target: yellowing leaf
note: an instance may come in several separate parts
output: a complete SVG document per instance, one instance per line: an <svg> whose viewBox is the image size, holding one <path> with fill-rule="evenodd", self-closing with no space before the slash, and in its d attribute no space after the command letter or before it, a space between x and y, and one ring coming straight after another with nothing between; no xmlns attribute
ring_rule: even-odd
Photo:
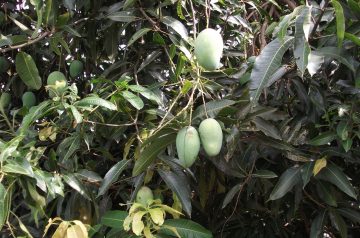
<svg viewBox="0 0 360 238"><path fill-rule="evenodd" d="M151 232L149 227L145 227L143 233L144 231L144 234L145 238L155 238L155 236L153 236Z"/></svg>
<svg viewBox="0 0 360 238"><path fill-rule="evenodd" d="M160 208L153 208L155 209L150 209L149 211L151 218L155 224L159 225L161 226L164 222L164 215L165 215L163 210Z"/></svg>
<svg viewBox="0 0 360 238"><path fill-rule="evenodd" d="M129 214L132 214L138 210L138 208L144 208L144 206L142 204L138 203L133 203L133 204L130 209L129 212Z"/></svg>
<svg viewBox="0 0 360 238"><path fill-rule="evenodd" d="M78 220L71 221L74 223L78 226L79 226L86 238L87 236L88 238L88 230L85 224L82 222Z"/></svg>
<svg viewBox="0 0 360 238"><path fill-rule="evenodd" d="M65 238L88 238L87 232L86 234L83 233L82 228L78 225L74 225L72 226L71 226L67 229L66 236Z"/></svg>
<svg viewBox="0 0 360 238"><path fill-rule="evenodd" d="M142 217L148 212L144 211L140 211L136 213L135 212L132 222L132 230L138 237L141 234L144 228L144 224L142 220Z"/></svg>
<svg viewBox="0 0 360 238"><path fill-rule="evenodd" d="M125 231L129 231L130 229L130 225L132 221L134 214L130 214L132 215L127 216L124 221L123 226L123 227Z"/></svg>
<svg viewBox="0 0 360 238"><path fill-rule="evenodd" d="M61 222L60 224L53 235L52 238L63 238L65 237L68 226L70 225L69 222L65 221Z"/></svg>
<svg viewBox="0 0 360 238"><path fill-rule="evenodd" d="M322 169L325 167L326 167L327 163L327 161L325 157L322 158L317 160L316 159L315 165L313 169L313 173L315 177L321 170Z"/></svg>

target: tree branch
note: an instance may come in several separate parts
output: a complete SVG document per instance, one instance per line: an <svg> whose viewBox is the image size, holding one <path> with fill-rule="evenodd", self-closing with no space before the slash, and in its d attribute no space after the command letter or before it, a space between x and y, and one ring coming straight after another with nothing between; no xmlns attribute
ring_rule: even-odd
<svg viewBox="0 0 360 238"><path fill-rule="evenodd" d="M7 48L1 49L0 48L0 53L5 53L9 51L22 48L33 44L37 42L38 42L43 39L47 36L51 34L52 33L48 31L46 32L45 32L38 37L25 43L13 46L8 46Z"/></svg>

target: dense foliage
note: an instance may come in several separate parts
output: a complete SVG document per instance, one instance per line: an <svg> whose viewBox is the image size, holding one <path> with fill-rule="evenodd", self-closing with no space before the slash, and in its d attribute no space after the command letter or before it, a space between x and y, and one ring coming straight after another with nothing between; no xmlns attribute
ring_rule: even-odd
<svg viewBox="0 0 360 238"><path fill-rule="evenodd" d="M356 237L360 234L359 172L360 142L360 50L360 3L356 0L309 1L287 0L258 1L204 0L122 0L5 0L0 3L0 232L1 237L182 237L186 238L233 237ZM196 161L185 168L179 159L176 144L177 133L190 125L198 130L200 123L207 118L215 118L222 128L223 138L220 154L209 157L209 149L201 147ZM208 71L201 67L194 56L195 39L199 32L209 27L218 30L223 38L224 48L219 69ZM207 134L200 131L203 144ZM215 60L208 69L217 68ZM202 47L200 55L208 52Z"/></svg>

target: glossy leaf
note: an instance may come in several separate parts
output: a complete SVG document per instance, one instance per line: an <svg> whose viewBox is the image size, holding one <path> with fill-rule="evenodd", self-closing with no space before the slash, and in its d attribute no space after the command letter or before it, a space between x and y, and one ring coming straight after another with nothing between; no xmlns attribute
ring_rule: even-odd
<svg viewBox="0 0 360 238"><path fill-rule="evenodd" d="M288 169L280 176L279 180L272 191L270 195L269 200L274 200L278 199L282 197L292 189L296 184L300 182L300 168L296 167L292 167Z"/></svg>
<svg viewBox="0 0 360 238"><path fill-rule="evenodd" d="M97 195L98 197L104 194L114 182L118 179L119 175L123 172L126 167L127 167L130 160L121 160L110 169L106 174L103 180L99 189L98 195Z"/></svg>
<svg viewBox="0 0 360 238"><path fill-rule="evenodd" d="M39 90L41 88L42 84L41 78L40 78L38 70L34 60L33 59L30 55L24 52L19 52L16 56L16 68L17 72L24 83L31 89Z"/></svg>

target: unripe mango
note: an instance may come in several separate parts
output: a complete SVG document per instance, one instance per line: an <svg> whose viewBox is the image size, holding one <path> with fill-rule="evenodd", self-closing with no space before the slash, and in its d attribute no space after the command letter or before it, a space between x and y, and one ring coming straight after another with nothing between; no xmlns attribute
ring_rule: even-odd
<svg viewBox="0 0 360 238"><path fill-rule="evenodd" d="M23 106L29 108L33 106L35 106L36 102L36 98L33 92L27 91L29 92L25 92L22 97Z"/></svg>
<svg viewBox="0 0 360 238"><path fill-rule="evenodd" d="M56 95L54 91L54 90L59 94L61 94L65 92L67 84L67 80L64 74L58 71L53 71L55 72L50 73L47 79L47 85L51 85L52 87L53 88L49 89L49 93L50 97L55 97Z"/></svg>
<svg viewBox="0 0 360 238"><path fill-rule="evenodd" d="M69 68L70 76L73 78L77 77L83 70L83 64L82 62L78 60L74 60L70 65L70 70Z"/></svg>
<svg viewBox="0 0 360 238"><path fill-rule="evenodd" d="M176 146L179 159L182 166L186 168L190 167L195 161L197 157L200 150L200 139L197 131L194 127L190 126L183 128L178 132L176 139Z"/></svg>
<svg viewBox="0 0 360 238"><path fill-rule="evenodd" d="M153 200L154 198L152 190L148 187L146 186L142 186L139 190L136 196L136 202L141 204L145 206L147 205L149 201Z"/></svg>
<svg viewBox="0 0 360 238"><path fill-rule="evenodd" d="M0 99L0 107L1 109L5 109L10 103L11 99L11 95L9 93L5 92L1 94Z"/></svg>
<svg viewBox="0 0 360 238"><path fill-rule="evenodd" d="M203 120L200 124L199 128L199 132L201 140L202 145L205 151L208 156L215 156L219 154L221 150L223 138L223 135L222 130L220 125L215 119L210 118Z"/></svg>
<svg viewBox="0 0 360 238"><path fill-rule="evenodd" d="M199 33L195 41L194 52L197 60L200 66L207 70L213 70L217 69L221 66L220 61L222 55L223 49L223 41L222 37L219 32L211 28L207 28Z"/></svg>

